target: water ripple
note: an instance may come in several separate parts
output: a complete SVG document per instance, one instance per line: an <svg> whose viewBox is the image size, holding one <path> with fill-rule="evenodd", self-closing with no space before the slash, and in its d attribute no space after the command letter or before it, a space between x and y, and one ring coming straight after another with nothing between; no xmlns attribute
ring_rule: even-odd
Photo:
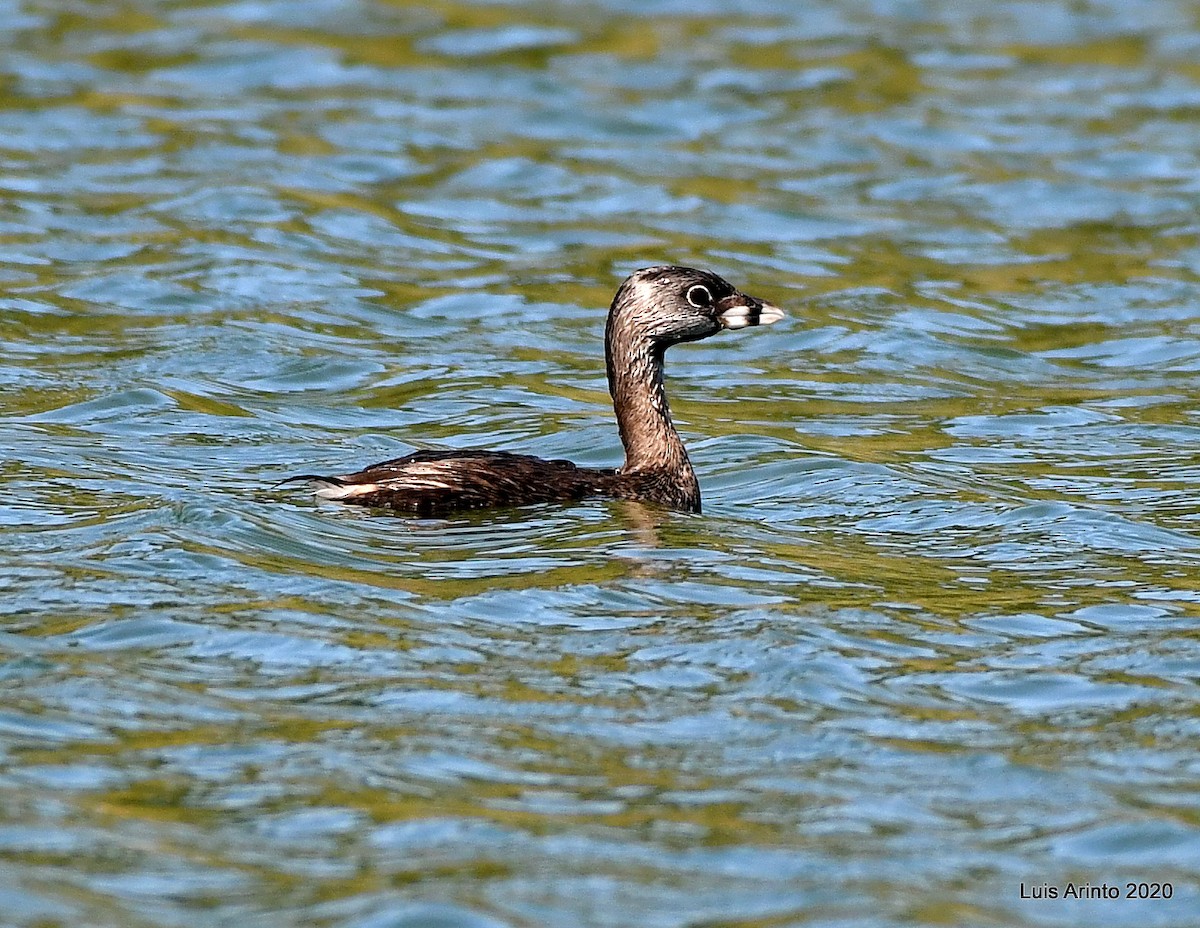
<svg viewBox="0 0 1200 928"><path fill-rule="evenodd" d="M14 924L444 926L1096 924L1185 928L1200 905L1196 796L1198 431L1197 20L1189 4L871 4L850 0L789 8L764 0L548 3L185 2L72 10L0 1L7 110L0 114L3 440L0 571L0 780L5 790L0 907ZM336 472L424 447L482 445L612 466L622 453L604 384L603 312L624 273L660 261L704 263L789 310L780 325L674 349L668 361L672 406L705 490L703 516L602 501L421 520L321 503L278 480L300 471ZM1171 900L1022 899L1021 886L1169 881Z"/></svg>

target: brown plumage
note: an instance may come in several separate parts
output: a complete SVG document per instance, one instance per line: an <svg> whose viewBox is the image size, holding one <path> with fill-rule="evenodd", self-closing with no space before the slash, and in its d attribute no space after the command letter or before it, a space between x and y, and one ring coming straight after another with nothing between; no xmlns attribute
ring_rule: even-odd
<svg viewBox="0 0 1200 928"><path fill-rule="evenodd" d="M639 270L621 284L610 308L606 328L606 370L626 459L620 469L583 468L568 461L484 450L420 451L342 476L301 475L284 481L309 480L319 484L318 497L424 515L435 515L461 510L607 497L648 501L684 511L701 511L699 483L671 418L663 381L663 355L670 345L706 338L720 331L775 322L784 315L777 307L741 292L712 272L677 266L660 266Z"/></svg>

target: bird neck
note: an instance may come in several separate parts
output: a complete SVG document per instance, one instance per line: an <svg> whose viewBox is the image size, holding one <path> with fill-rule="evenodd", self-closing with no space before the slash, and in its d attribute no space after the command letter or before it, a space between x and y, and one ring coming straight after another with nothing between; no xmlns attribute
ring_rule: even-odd
<svg viewBox="0 0 1200 928"><path fill-rule="evenodd" d="M626 457L621 473L656 472L675 474L685 483L696 484L696 478L682 441L672 421L664 385L663 347L655 344L646 336L625 330L610 319L606 339L606 357L609 388Z"/></svg>

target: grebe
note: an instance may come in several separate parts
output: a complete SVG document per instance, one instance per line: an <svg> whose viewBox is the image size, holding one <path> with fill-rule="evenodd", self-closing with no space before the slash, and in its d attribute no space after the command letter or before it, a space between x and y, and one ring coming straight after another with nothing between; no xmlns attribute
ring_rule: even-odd
<svg viewBox="0 0 1200 928"><path fill-rule="evenodd" d="M307 480L320 484L317 497L423 515L438 515L461 510L605 497L646 501L685 511L701 512L699 483L670 414L664 386L664 352L673 345L706 338L720 331L774 323L785 315L778 307L743 293L713 272L678 266L657 266L639 270L622 282L609 309L605 335L607 380L625 453L625 463L617 470L580 467L567 460L545 460L534 456L484 450L421 451L373 465L352 474L336 476L300 475L283 482Z"/></svg>

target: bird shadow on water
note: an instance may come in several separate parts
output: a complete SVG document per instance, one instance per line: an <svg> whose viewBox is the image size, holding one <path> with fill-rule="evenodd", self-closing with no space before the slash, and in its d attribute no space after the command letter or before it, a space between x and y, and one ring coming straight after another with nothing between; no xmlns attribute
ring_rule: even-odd
<svg viewBox="0 0 1200 928"><path fill-rule="evenodd" d="M294 571L397 588L438 599L491 589L534 588L550 589L581 583L596 583L625 578L669 578L680 573L680 565L705 547L704 518L636 501L599 500L567 505L549 504L461 513L451 517L419 518L382 509L365 509L333 503L314 503L311 507L284 501L286 491L258 493L254 506L242 508L235 531L225 533L220 545L227 557L277 572Z"/></svg>

